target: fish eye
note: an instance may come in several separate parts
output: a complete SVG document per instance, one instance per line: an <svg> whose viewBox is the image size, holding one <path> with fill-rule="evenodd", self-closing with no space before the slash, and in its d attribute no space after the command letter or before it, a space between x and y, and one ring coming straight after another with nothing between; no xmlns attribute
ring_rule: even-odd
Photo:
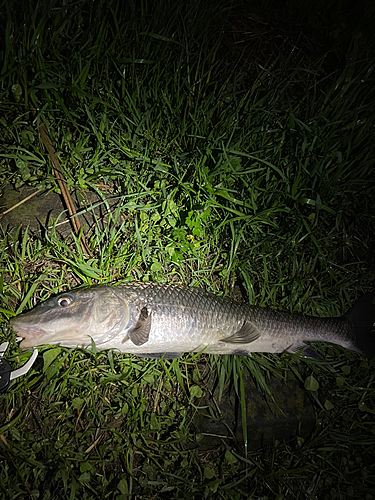
<svg viewBox="0 0 375 500"><path fill-rule="evenodd" d="M57 301L58 305L62 307L66 307L72 303L73 301L73 297L70 295L64 295L60 297L59 297Z"/></svg>

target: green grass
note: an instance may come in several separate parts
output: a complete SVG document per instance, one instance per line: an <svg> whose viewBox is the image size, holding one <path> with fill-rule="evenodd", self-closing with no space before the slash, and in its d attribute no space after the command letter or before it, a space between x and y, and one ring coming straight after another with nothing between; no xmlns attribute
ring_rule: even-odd
<svg viewBox="0 0 375 500"><path fill-rule="evenodd" d="M19 350L7 325L9 318L68 288L133 279L184 283L260 305L317 315L340 315L374 285L374 80L365 41L354 35L325 48L325 54L310 52L309 39L290 53L288 33L272 28L272 41L286 37L275 51L256 53L245 34L232 38L235 23L254 28L246 6L216 2L88 2L81 0L64 8L52 2L23 2L23 11L7 1L2 3L1 26L5 35L1 42L0 107L0 180L2 189L9 183L58 190L29 105L33 105L46 125L71 191L94 191L106 216L84 231L93 256L85 257L76 236L61 238L57 221L40 237L22 228L11 232L3 228L0 244L1 341L10 339L9 359L15 367L29 356ZM337 347L317 346L325 361L305 360L289 355L256 354L252 358L185 355L182 359L152 361L112 352L92 352L45 346L30 374L13 383L0 404L0 490L4 498L52 499L203 498L239 499L244 498L374 498L374 362ZM248 446L246 374L250 372L259 390L272 400L270 380L292 374L307 388L318 420L313 435L255 451ZM199 448L200 434L193 421L202 395L208 391L205 374L216 376L220 399L231 384L239 398L244 444L226 440L209 450ZM257 26L260 41L271 36L261 21ZM258 3L267 19L269 4Z"/></svg>

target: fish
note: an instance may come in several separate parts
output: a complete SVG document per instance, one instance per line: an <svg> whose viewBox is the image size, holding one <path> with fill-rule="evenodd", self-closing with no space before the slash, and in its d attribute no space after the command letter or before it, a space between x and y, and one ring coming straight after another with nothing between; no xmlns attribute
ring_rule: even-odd
<svg viewBox="0 0 375 500"><path fill-rule="evenodd" d="M321 341L336 344L370 357L375 355L375 337L372 330L375 320L374 293L366 294L342 317L317 317L274 310L235 301L228 297L217 296L200 288L148 282L128 282L111 285L101 285L65 292L44 302L27 312L11 319L10 324L18 336L23 338L20 348L29 348L49 344L72 348L92 349L94 344L97 350L113 349L142 357L174 359L187 352L196 353L250 355L254 352L279 353L286 351L294 353L303 352L313 356L313 352L306 342Z"/></svg>

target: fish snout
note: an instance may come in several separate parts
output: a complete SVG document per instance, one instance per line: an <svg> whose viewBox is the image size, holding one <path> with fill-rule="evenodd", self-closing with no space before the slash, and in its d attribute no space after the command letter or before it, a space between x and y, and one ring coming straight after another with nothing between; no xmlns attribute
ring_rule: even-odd
<svg viewBox="0 0 375 500"><path fill-rule="evenodd" d="M17 334L17 335L23 339L20 345L21 348L25 348L34 347L40 345L44 343L42 339L46 335L45 331L39 328L35 328L21 325L17 321L18 318L12 318L10 321L10 325Z"/></svg>

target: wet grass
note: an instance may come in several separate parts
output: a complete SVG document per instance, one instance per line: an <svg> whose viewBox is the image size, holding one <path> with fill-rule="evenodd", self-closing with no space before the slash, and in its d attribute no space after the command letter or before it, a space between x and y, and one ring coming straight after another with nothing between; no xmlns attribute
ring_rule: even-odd
<svg viewBox="0 0 375 500"><path fill-rule="evenodd" d="M244 34L243 46L232 26L249 22L241 7L219 2L202 2L108 3L79 1L66 8L51 2L25 2L23 11L3 1L0 87L1 183L58 190L30 108L31 103L45 122L70 190L96 192L104 218L96 212L94 225L83 229L93 256L85 256L76 236L61 237L59 220L41 234L3 228L0 250L1 340L10 340L9 360L16 367L30 355L20 351L6 325L10 317L67 288L132 279L186 283L264 306L318 315L340 315L363 293L374 288L374 101L373 62L356 35L318 55L296 41L292 53L285 33L272 31L273 41L285 35L285 44L255 57ZM36 499L217 498L374 498L374 362L334 346L318 346L324 361L302 360L292 355L256 355L252 358L185 355L181 360L146 360L111 352L88 352L45 346L30 373L14 383L0 401L0 490L4 498ZM272 379L293 374L309 392L318 422L312 435L254 450L247 445L247 395L243 373L250 372L259 390L272 399ZM206 387L207 370L216 375L220 398L231 383L240 400L240 419L245 443L226 440L208 450L199 447L200 433L193 421Z"/></svg>

